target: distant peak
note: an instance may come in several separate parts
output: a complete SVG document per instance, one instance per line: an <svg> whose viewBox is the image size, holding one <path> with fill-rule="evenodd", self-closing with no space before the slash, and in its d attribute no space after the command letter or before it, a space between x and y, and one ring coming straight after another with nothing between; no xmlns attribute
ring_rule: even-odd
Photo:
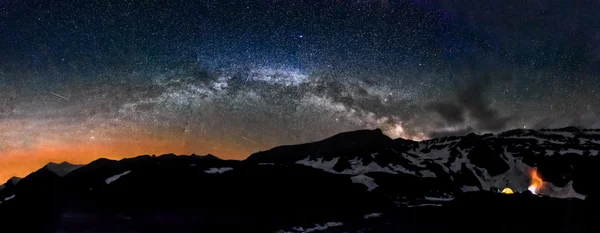
<svg viewBox="0 0 600 233"><path fill-rule="evenodd" d="M1 185L0 186L0 191L8 187L17 185L17 183L23 178L17 177L13 177L8 180L7 180L5 184Z"/></svg>
<svg viewBox="0 0 600 233"><path fill-rule="evenodd" d="M382 130L378 128L374 129L367 129L361 130L351 131L340 133L326 139L324 140L341 139L347 140L350 139L384 139L391 140L391 138L390 138L384 134Z"/></svg>
<svg viewBox="0 0 600 233"><path fill-rule="evenodd" d="M67 166L82 166L77 164L72 164L68 162L64 161L66 162L57 163L53 162L49 162L46 166L46 167L51 166L49 167L64 166L62 167Z"/></svg>
<svg viewBox="0 0 600 233"><path fill-rule="evenodd" d="M384 134L381 129L365 129L340 133L322 140L303 144L289 145L279 146L266 151L257 152L249 156L246 160L249 161L272 161L278 159L287 159L298 160L310 155L315 155L324 156L344 152L351 152L362 151L389 146L393 140Z"/></svg>
<svg viewBox="0 0 600 233"><path fill-rule="evenodd" d="M17 183L21 180L23 179L19 177L13 177L9 179L5 182L5 184L12 185L17 185Z"/></svg>
<svg viewBox="0 0 600 233"><path fill-rule="evenodd" d="M220 160L222 159L216 156L211 154L208 154L204 156L200 156L206 159L216 160Z"/></svg>
<svg viewBox="0 0 600 233"><path fill-rule="evenodd" d="M379 128L374 128L376 129L372 129L371 131L376 132L380 134L383 134L383 131Z"/></svg>
<svg viewBox="0 0 600 233"><path fill-rule="evenodd" d="M83 166L84 165L77 165L66 162L63 162L59 164L58 163L50 162L44 167L48 170L52 172L61 177L62 177L66 175L72 171L77 169Z"/></svg>
<svg viewBox="0 0 600 233"><path fill-rule="evenodd" d="M49 163L45 166L73 166L74 164L69 163L65 161L65 162L60 163L56 163L52 162Z"/></svg>
<svg viewBox="0 0 600 233"><path fill-rule="evenodd" d="M173 153L168 153L170 154L163 154L157 157L166 158L171 158L179 156Z"/></svg>
<svg viewBox="0 0 600 233"><path fill-rule="evenodd" d="M468 134L464 137L469 138L478 138L481 136L475 133L472 132Z"/></svg>
<svg viewBox="0 0 600 233"><path fill-rule="evenodd" d="M582 127L574 126L570 126L566 127L553 129L542 129L539 131L546 132L581 132L583 128Z"/></svg>
<svg viewBox="0 0 600 233"><path fill-rule="evenodd" d="M15 185L23 178L17 177L13 177L11 178L7 181L7 183L11 183Z"/></svg>

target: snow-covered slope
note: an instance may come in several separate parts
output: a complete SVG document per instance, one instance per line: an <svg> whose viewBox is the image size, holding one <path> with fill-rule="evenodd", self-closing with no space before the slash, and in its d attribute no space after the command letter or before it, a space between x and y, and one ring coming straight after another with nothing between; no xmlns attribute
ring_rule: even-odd
<svg viewBox="0 0 600 233"><path fill-rule="evenodd" d="M384 144L378 143L368 144L358 150L326 150L317 146L298 145L296 149L285 148L289 151L302 151L304 156L282 153L280 148L254 154L247 160L251 161L301 164L335 174L352 175L354 180L358 176L373 172L414 176L418 178L437 178L450 180L452 184L463 192L496 190L509 187L516 192L524 192L531 186L533 172L543 178L543 184L535 190L541 194L553 197L585 199L585 195L573 189L573 180L577 176L573 172L573 166L579 166L581 161L598 155L600 148L600 130L593 130L570 127L561 129L545 130L514 130L494 135L490 134L482 135L471 134L460 137L449 137L416 142L399 139ZM370 132L358 132L346 137L358 139L372 137L382 131L374 130ZM336 147L335 143L328 143L332 139L326 139L318 143L328 147ZM377 180L369 182L376 184Z"/></svg>
<svg viewBox="0 0 600 233"><path fill-rule="evenodd" d="M18 228L20 232L48 232L40 230L57 228L55 232L129 232L133 229L149 229L154 232L407 232L415 231L432 232L441 229L454 229L446 232L468 232L473 222L495 225L499 219L508 230L526 232L537 231L552 232L552 228L538 222L569 222L567 231L597 232L595 211L599 205L600 189L597 185L597 169L600 164L600 131L575 128L553 130L514 130L494 135L490 134L440 138L418 142L400 139L392 140L376 129L342 133L318 142L280 147L254 154L244 161L224 160L211 156L146 155L122 160L99 159L82 167L49 165L25 177L17 184L9 181L0 192L0 221L5 229ZM511 195L500 194L506 186L515 192ZM523 225L536 226L527 230ZM512 221L501 221L509 216ZM30 224L20 224L25 219Z"/></svg>

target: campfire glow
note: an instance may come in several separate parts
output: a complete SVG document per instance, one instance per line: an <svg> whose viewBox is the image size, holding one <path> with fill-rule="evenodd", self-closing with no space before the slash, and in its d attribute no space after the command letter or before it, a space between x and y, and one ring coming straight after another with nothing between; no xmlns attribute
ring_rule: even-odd
<svg viewBox="0 0 600 233"><path fill-rule="evenodd" d="M528 190L532 192L534 194L538 194L540 189L543 187L544 183L544 182L541 178L538 173L537 168L532 168L530 172L531 182L530 187L529 185Z"/></svg>
<svg viewBox="0 0 600 233"><path fill-rule="evenodd" d="M507 187L505 188L500 192L503 194L512 194L514 193L512 189Z"/></svg>

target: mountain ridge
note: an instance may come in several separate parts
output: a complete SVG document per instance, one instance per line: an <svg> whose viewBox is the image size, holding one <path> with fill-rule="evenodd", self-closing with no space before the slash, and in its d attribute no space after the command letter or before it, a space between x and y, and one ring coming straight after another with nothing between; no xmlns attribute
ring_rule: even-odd
<svg viewBox="0 0 600 233"><path fill-rule="evenodd" d="M425 150L434 150L441 144L452 142L460 141L460 145L468 145L476 143L485 138L494 137L498 137L509 138L517 136L521 136L525 139L533 139L528 137L534 135L538 136L547 132L551 134L557 132L564 137L564 133L572 133L577 136L584 135L585 132L594 132L598 134L591 138L596 139L600 142L600 129L588 129L572 126L563 128L534 130L532 129L517 129L509 130L495 134L480 134L470 133L464 136L451 136L429 139L421 141L414 141L400 138L392 139L385 135L381 129L366 129L339 133L321 140L306 143L277 146L267 150L257 152L250 154L246 159L234 161L242 161L259 162L263 160L279 161L277 160L303 159L307 157L303 154L312 153L318 153L322 152L322 155L314 155L318 157L333 152L346 150L365 149L370 149L384 146L388 146L392 149L401 149L413 148L419 145L428 144L432 144ZM120 159L122 160L111 160L104 158L100 158L87 164L71 164L65 161L61 163L57 163L51 162L43 167L62 177L79 168L90 164L99 163L113 163L125 160L139 160L146 157L156 157L156 155L141 155L135 157ZM492 168L493 174L497 174L496 169L502 170L506 170L506 166L500 161L502 168ZM268 154L286 154L286 157L277 158L278 156L267 158ZM600 148L593 150L589 153L594 156L600 152ZM211 159L221 159L211 154L200 157L205 157ZM167 156L184 156L186 155L165 154L158 157ZM569 151L567 152L574 153L580 151ZM198 156L195 153L188 156ZM476 140L473 142L468 142L472 140Z"/></svg>
<svg viewBox="0 0 600 233"><path fill-rule="evenodd" d="M378 232L413 231L417 229L433 232L464 232L466 225L454 223L463 221L454 213L466 209L473 212L464 215L486 224L496 224L494 219L485 219L482 215L497 216L510 215L511 209L497 210L504 207L529 211L546 210L529 217L542 221L551 220L571 223L574 228L595 232L592 223L600 216L575 214L560 216L551 215L572 207L571 213L587 213L600 206L600 191L596 184L596 169L600 164L600 130L567 128L548 130L513 130L497 134L454 136L417 142L403 139L391 139L378 130L364 130L341 133L317 142L282 146L255 153L244 160L224 160L210 154L206 156L147 155L118 160L98 159L84 166L52 163L25 177L15 185L11 184L0 191L0 225L18 227L19 232L214 232ZM532 232L519 227L530 222L526 218L506 223L519 232ZM499 193L504 188L512 189L513 195ZM32 224L18 225L19 219L26 219ZM542 227L549 232L568 232L546 227Z"/></svg>

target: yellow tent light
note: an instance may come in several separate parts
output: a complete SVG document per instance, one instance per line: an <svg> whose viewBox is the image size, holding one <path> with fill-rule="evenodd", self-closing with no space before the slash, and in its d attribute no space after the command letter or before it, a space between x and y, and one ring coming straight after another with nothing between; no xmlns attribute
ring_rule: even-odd
<svg viewBox="0 0 600 233"><path fill-rule="evenodd" d="M514 194L513 190L507 187L505 188L501 191L501 193L506 194Z"/></svg>

